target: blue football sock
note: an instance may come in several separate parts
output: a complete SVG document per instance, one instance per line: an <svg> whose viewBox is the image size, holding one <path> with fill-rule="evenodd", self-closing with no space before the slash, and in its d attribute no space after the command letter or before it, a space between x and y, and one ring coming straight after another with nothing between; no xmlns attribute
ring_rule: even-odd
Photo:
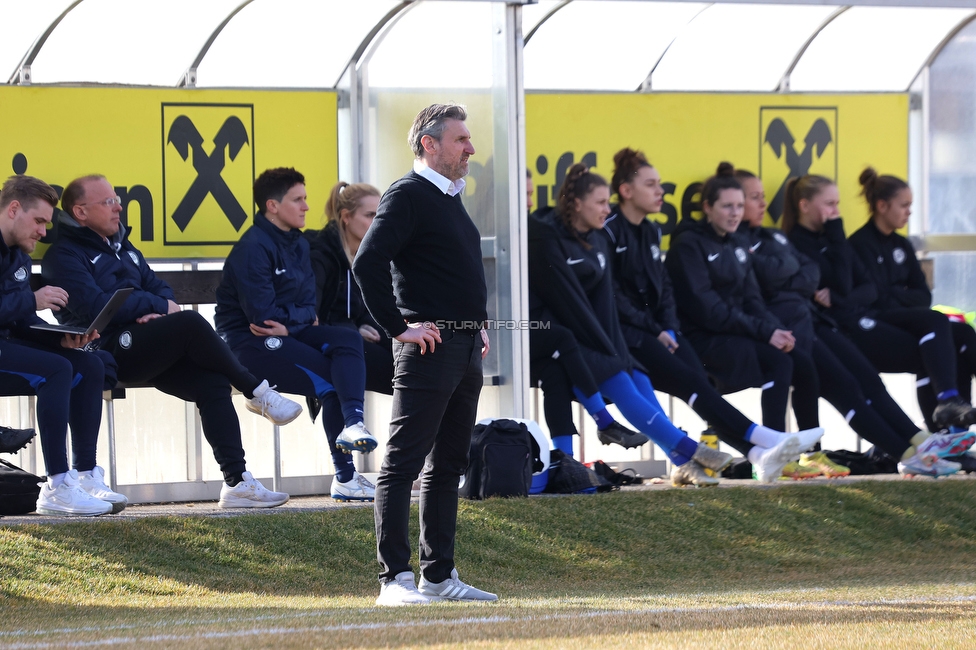
<svg viewBox="0 0 976 650"><path fill-rule="evenodd" d="M680 430L673 425L659 406L650 388L650 399L635 386L635 382L629 374L621 372L600 384L601 393L609 397L618 408L626 419L640 431L648 436L670 456L673 451L677 451L683 458L689 448L697 449L697 443L691 440ZM687 439L691 447L686 444L678 445ZM637 380L644 384L646 377ZM650 386L649 379L645 385Z"/></svg>
<svg viewBox="0 0 976 650"><path fill-rule="evenodd" d="M561 436L556 436L552 437L552 441L555 448L561 451L571 458L574 454L574 435L563 435Z"/></svg>
<svg viewBox="0 0 976 650"><path fill-rule="evenodd" d="M937 394L937 400L941 401L947 400L960 395L957 389L950 389Z"/></svg>

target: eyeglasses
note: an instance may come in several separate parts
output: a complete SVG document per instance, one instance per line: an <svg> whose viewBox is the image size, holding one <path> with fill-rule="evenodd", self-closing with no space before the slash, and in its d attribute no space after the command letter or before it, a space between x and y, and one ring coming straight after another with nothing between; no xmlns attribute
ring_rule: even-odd
<svg viewBox="0 0 976 650"><path fill-rule="evenodd" d="M116 196L99 201L92 202L83 204L76 204L80 206L93 205L103 205L110 208L114 205L121 205L122 199L116 195Z"/></svg>

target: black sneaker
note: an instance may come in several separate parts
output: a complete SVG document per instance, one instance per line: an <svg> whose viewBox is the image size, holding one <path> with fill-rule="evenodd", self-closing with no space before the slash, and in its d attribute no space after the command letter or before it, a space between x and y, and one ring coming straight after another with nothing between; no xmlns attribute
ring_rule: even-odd
<svg viewBox="0 0 976 650"><path fill-rule="evenodd" d="M947 428L950 426L957 426L963 428L968 428L976 423L976 409L969 403L960 397L956 396L939 402L932 414L933 421L940 427Z"/></svg>
<svg viewBox="0 0 976 650"><path fill-rule="evenodd" d="M36 435L34 429L14 429L0 425L0 453L15 453L26 446Z"/></svg>
<svg viewBox="0 0 976 650"><path fill-rule="evenodd" d="M617 444L625 448L634 448L639 447L648 442L649 438L643 433L631 430L615 421L607 427L597 431L597 437L603 445Z"/></svg>

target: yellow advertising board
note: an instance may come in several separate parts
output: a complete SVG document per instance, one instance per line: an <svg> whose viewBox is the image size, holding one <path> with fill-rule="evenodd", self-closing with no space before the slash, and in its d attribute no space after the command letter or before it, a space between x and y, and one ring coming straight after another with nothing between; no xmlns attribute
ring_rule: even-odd
<svg viewBox="0 0 976 650"><path fill-rule="evenodd" d="M906 179L908 167L908 94L811 95L805 94L728 94L652 93L642 94L526 94L527 166L534 176L536 206L553 204L558 188L571 164L582 161L609 180L613 172L613 154L625 146L642 150L661 175L667 193L661 214L650 217L660 223L666 236L683 217L700 218L699 184L713 173L722 160L757 174L763 181L768 204L766 225L776 225L782 214L784 185L788 177L810 173L824 175L837 181L848 234L867 220L867 206L859 194L858 176L866 165Z"/></svg>
<svg viewBox="0 0 976 650"><path fill-rule="evenodd" d="M19 172L37 176L60 189L77 176L104 174L122 199L123 218L131 230L130 239L148 258L223 258L249 225L256 210L252 195L253 179L265 169L282 166L295 167L305 175L311 209L309 225L317 223L332 185L337 181L337 100L335 92L256 91L103 87L0 87L0 165L11 165L0 178ZM38 259L47 247L41 245L34 254Z"/></svg>

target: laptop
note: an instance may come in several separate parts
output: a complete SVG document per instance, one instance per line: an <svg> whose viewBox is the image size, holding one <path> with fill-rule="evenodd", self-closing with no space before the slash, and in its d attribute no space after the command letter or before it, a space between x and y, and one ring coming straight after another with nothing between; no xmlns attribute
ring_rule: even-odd
<svg viewBox="0 0 976 650"><path fill-rule="evenodd" d="M108 325L118 310L135 288L129 288L118 289L87 328L75 326L44 323L33 324L31 328L36 329L54 331L71 334L88 336L96 330L100 332Z"/></svg>

